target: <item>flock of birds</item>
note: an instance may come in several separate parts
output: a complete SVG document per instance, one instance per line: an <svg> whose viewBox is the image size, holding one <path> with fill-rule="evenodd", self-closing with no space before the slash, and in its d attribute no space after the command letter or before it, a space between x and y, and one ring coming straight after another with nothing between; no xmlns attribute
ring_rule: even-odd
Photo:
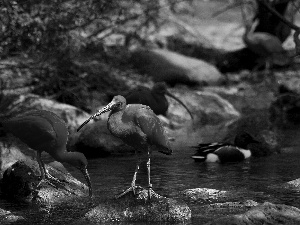
<svg viewBox="0 0 300 225"><path fill-rule="evenodd" d="M165 95L168 95L178 101L187 111L193 120L193 116L189 109L177 98L167 91L167 86L163 83L157 83L151 90L145 88L135 90L124 97L119 95L114 97L110 103L87 120L76 130L78 131L91 120L104 113L110 111L110 114L107 122L108 128L112 135L119 138L129 145L136 149L137 161L135 172L130 187L117 197L120 197L130 191L135 192L135 182L141 161L146 161L148 176L148 197L150 197L152 186L150 178L150 158L152 150L156 150L167 155L171 155L172 151L168 138L157 114L166 115L168 108L168 102ZM38 110L26 113L3 122L3 126L6 131L11 133L37 152L37 159L41 174L41 180L47 179L51 181L52 177L47 171L41 158L41 153L44 151L48 153L56 160L60 162L66 162L79 169L84 175L89 188L89 195L92 196L92 187L90 178L87 169L87 159L82 153L76 152L69 152L65 149L68 137L68 131L65 122L55 114L51 112L43 110ZM251 147L261 144L249 134L245 132L236 136L234 144L222 143L200 144L196 146L197 152L193 157L195 161L218 162L222 163L226 162L241 161L251 156ZM267 61L277 52L282 50L281 42L276 40L275 36L265 33L255 33L253 24L252 26L246 26L246 31L243 39L247 46Z"/></svg>

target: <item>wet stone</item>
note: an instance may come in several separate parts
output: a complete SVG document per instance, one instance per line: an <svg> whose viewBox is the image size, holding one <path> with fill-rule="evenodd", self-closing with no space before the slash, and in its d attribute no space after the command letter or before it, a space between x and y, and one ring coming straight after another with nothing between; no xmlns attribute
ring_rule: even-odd
<svg viewBox="0 0 300 225"><path fill-rule="evenodd" d="M85 214L84 218L83 218L75 224L82 224L88 222L94 224L101 224L105 222L114 222L116 221L123 222L181 222L188 221L191 217L191 212L188 206L183 202L161 196L151 190L151 200L148 199L148 190L141 187L137 187L135 196L133 192L129 192L118 199L107 200L107 201L102 203Z"/></svg>
<svg viewBox="0 0 300 225"><path fill-rule="evenodd" d="M58 180L58 182L52 181L44 180L40 183L40 178L37 171L38 167L36 162L28 159L27 161L18 161L6 170L3 175L3 179L1 181L1 192L4 197L10 199L16 200L20 202L31 203L35 203L43 205L54 205L62 203L62 202L81 197L88 197L88 189L86 185L77 180L70 174L60 168L58 169L48 165L45 165L48 172L52 176Z"/></svg>
<svg viewBox="0 0 300 225"><path fill-rule="evenodd" d="M24 220L25 219L21 216L15 215L11 212L3 209L0 209L0 224L3 225L15 224L15 223L20 221L20 222Z"/></svg>
<svg viewBox="0 0 300 225"><path fill-rule="evenodd" d="M238 214L219 218L208 223L205 225L238 225L242 224L245 225L268 224L277 225L282 224L293 225L300 224L300 209L295 207L281 204L275 204L267 202L264 203L252 208L248 211L242 214Z"/></svg>

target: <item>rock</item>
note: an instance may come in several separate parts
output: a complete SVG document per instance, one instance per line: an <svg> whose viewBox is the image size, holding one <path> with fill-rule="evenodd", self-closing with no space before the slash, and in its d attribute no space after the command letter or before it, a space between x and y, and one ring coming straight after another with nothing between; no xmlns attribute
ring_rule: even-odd
<svg viewBox="0 0 300 225"><path fill-rule="evenodd" d="M10 167L16 162L19 160L25 160L27 159L27 155L26 157L22 152L21 153L18 147L14 145L9 145L8 143L4 142L0 142L0 178L2 178L3 173L6 169Z"/></svg>
<svg viewBox="0 0 300 225"><path fill-rule="evenodd" d="M234 120L238 118L240 114L232 105L232 104L215 93L198 91L194 91L175 88L177 89L169 89L169 91L183 101L189 109L193 115L196 123L205 124L217 124L224 121L229 120ZM169 104L170 103L167 115L170 120L178 123L182 123L187 121L191 121L191 119L185 108L182 107L179 103L172 99L168 97Z"/></svg>
<svg viewBox="0 0 300 225"><path fill-rule="evenodd" d="M54 181L50 181L54 184L51 184L45 180L37 187L40 181L40 177L37 175L40 175L39 167L37 162L27 158L27 161L18 161L5 171L3 175L3 179L1 181L1 191L3 196L10 199L14 199L21 202L32 203L46 204L47 205L52 204L50 205L58 204L64 201L68 201L75 198L88 196L88 187L77 180L68 173L66 173L60 170L47 165L46 166L47 171L54 177L58 179L61 183ZM63 167L60 164L59 168Z"/></svg>
<svg viewBox="0 0 300 225"><path fill-rule="evenodd" d="M219 95L223 98L229 101L241 114L246 115L250 114L256 111L268 110L271 104L275 100L274 94L277 90L276 91L274 86L270 87L265 81L259 84L252 84L248 82L241 81L242 77L248 77L253 75L246 71L237 74L235 79L237 80L238 84L234 84L229 86L224 87L216 86L208 86L203 88L203 91L207 91L215 93ZM230 74L231 77L228 79L233 79L234 74Z"/></svg>
<svg viewBox="0 0 300 225"><path fill-rule="evenodd" d="M21 224L24 219L22 216L15 215L11 212L3 209L0 209L0 224L2 225L6 225L19 223Z"/></svg>
<svg viewBox="0 0 300 225"><path fill-rule="evenodd" d="M131 147L125 144L122 140L115 137L111 135L111 134L107 128L107 120L100 120L94 123L89 124L84 127L79 135L77 140L74 144L74 150L79 151L85 154L85 156L93 158L98 157L104 157L110 155L129 154L133 154L135 150Z"/></svg>
<svg viewBox="0 0 300 225"><path fill-rule="evenodd" d="M143 73L145 73L152 77L155 82L164 81L172 85L174 85L178 83L182 83L190 85L209 84L220 84L223 80L223 76L215 67L210 64L203 61L166 50L160 49L137 49L132 54L132 61L135 66Z"/></svg>
<svg viewBox="0 0 300 225"><path fill-rule="evenodd" d="M4 172L0 187L2 195L3 196L20 201L21 202L31 202L34 197L36 196L37 192L35 188L38 184L39 180L38 176L35 175L34 170L27 165L24 161L18 161L15 163Z"/></svg>
<svg viewBox="0 0 300 225"><path fill-rule="evenodd" d="M217 201L226 199L228 197L229 193L229 192L221 190L214 189L208 188L194 188L192 189L187 189L181 192L180 195L186 201L193 201L193 202L197 201L202 203L203 202L212 202L213 200L217 200Z"/></svg>
<svg viewBox="0 0 300 225"><path fill-rule="evenodd" d="M219 200L223 199L223 200L228 197L228 192L214 189L204 188L196 188L192 189L188 189L184 190L181 194L185 200L191 201L195 201L203 203L207 202L211 202L213 200Z"/></svg>
<svg viewBox="0 0 300 225"><path fill-rule="evenodd" d="M300 178L294 180L287 182L284 186L287 188L292 188L298 190L300 190Z"/></svg>
<svg viewBox="0 0 300 225"><path fill-rule="evenodd" d="M268 113L265 111L259 111L253 113L246 116L244 116L235 121L228 128L228 134L225 138L225 141L229 141L234 139L234 138L238 132L245 131L252 135L254 138L260 131L268 129L272 126L269 120Z"/></svg>
<svg viewBox="0 0 300 225"><path fill-rule="evenodd" d="M259 144L252 144L247 147L252 151L252 156L257 157L266 156L270 155L274 153L280 153L282 144L282 138L277 130L273 129L269 120L268 115L265 111L259 111L246 116L242 117L235 121L228 127L228 131L226 135L223 140L225 142L233 143L236 135L241 132L244 131L250 134L253 138L259 142Z"/></svg>
<svg viewBox="0 0 300 225"><path fill-rule="evenodd" d="M285 128L299 128L300 122L300 95L295 93L287 93L281 95L277 97L275 101L273 101L269 109L270 119L271 122L278 127Z"/></svg>
<svg viewBox="0 0 300 225"><path fill-rule="evenodd" d="M48 110L56 114L63 119L66 123L70 132L74 132L89 116L87 113L73 106L67 104L59 103L55 101L37 96L39 95L30 94L20 95L12 94L5 97L5 104L1 106L1 115L6 115L15 116L26 112L32 110Z"/></svg>
<svg viewBox="0 0 300 225"><path fill-rule="evenodd" d="M206 221L209 221L213 219L229 215L232 215L240 213L244 213L248 210L255 206L259 205L260 204L252 200L245 200L247 201L237 202L221 202L202 205L201 206L197 206L196 210L191 209L193 213L197 210L197 215L194 216L200 218L205 218Z"/></svg>
<svg viewBox="0 0 300 225"><path fill-rule="evenodd" d="M180 33L176 34L170 35L166 37L167 46L166 47L170 50L188 56L204 60L213 64L217 63L219 58L224 54L226 54L225 50L214 48L216 47L209 43L204 43L202 39L202 41L197 37L187 34L183 34Z"/></svg>
<svg viewBox="0 0 300 225"><path fill-rule="evenodd" d="M102 203L85 214L86 215L75 224L82 224L86 223L97 224L116 222L150 222L154 223L163 222L172 222L170 223L188 221L191 217L191 212L189 208L185 203L172 199L161 196L151 190L151 200L148 200L148 190L141 187L137 187L135 196L131 191L118 199L110 200Z"/></svg>
<svg viewBox="0 0 300 225"><path fill-rule="evenodd" d="M295 207L281 204L275 204L266 202L255 207L243 214L239 214L230 216L222 217L208 223L205 225L242 225L240 224L247 225L254 225L265 224L280 225L284 224L289 225L293 225L300 224L300 209Z"/></svg>

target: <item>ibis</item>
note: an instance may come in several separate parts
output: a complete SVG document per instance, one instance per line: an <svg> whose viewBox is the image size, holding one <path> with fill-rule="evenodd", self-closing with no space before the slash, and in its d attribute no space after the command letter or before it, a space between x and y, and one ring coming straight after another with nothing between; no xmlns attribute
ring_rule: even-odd
<svg viewBox="0 0 300 225"><path fill-rule="evenodd" d="M6 131L11 133L23 142L29 147L37 152L37 161L39 165L41 176L41 181L47 179L48 181L55 180L47 171L41 157L42 152L44 151L51 155L56 161L69 163L71 165L79 169L83 173L89 188L89 196L92 196L92 187L87 168L88 163L84 154L77 152L67 152L66 145L68 138L68 131L65 122L58 116L54 113L46 110L34 110L4 121L2 124L5 130Z"/></svg>
<svg viewBox="0 0 300 225"><path fill-rule="evenodd" d="M269 33L265 32L254 32L254 31L260 21L257 19L253 22L247 21L245 13L243 7L241 9L242 15L245 25L245 32L243 36L243 40L245 44L250 50L258 55L262 60L262 61L266 66L266 70L269 70L272 66L273 62L275 61L281 65L286 65L289 60L283 47L281 42L278 37Z"/></svg>
<svg viewBox="0 0 300 225"><path fill-rule="evenodd" d="M188 108L182 101L172 94L167 90L167 86L165 82L158 82L153 85L152 89L151 89L144 87L139 87L131 91L124 96L125 97L128 104L140 104L149 106L154 112L157 115L162 115L166 116L166 114L168 110L169 104L166 95L174 99L182 105L187 111L192 119L193 119L193 115L192 114Z"/></svg>
<svg viewBox="0 0 300 225"><path fill-rule="evenodd" d="M112 101L106 106L93 115L80 126L77 130L78 131L92 119L94 119L98 116L111 110L107 123L108 128L112 135L121 139L127 144L135 149L135 151L137 158L136 168L134 174L130 187L121 194L116 197L119 198L132 190L135 194L135 186L137 174L141 161L147 161L148 189L148 197L150 200L152 185L150 179L150 157L153 150L156 150L167 155L172 155L172 150L164 129L159 119L149 106L138 104L130 104L126 105L126 99L122 96L119 95L114 97Z"/></svg>

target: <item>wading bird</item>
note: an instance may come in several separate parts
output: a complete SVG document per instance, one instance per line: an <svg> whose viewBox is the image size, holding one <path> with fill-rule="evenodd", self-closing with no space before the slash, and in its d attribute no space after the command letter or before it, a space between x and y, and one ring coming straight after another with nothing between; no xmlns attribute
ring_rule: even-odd
<svg viewBox="0 0 300 225"><path fill-rule="evenodd" d="M152 150L156 149L160 152L168 155L173 154L167 137L159 119L149 106L138 104L132 104L126 105L126 100L123 96L117 95L113 99L109 104L85 121L77 130L78 131L92 119L106 112L111 111L107 122L108 128L112 135L119 138L129 145L136 149L137 161L136 167L131 185L131 187L116 197L118 198L131 191L135 192L135 187L136 178L140 163L144 160L147 160L148 184L148 198L151 199L151 193L152 185L150 181L150 157Z"/></svg>
<svg viewBox="0 0 300 225"><path fill-rule="evenodd" d="M66 152L66 145L68 137L68 131L65 122L55 114L49 111L43 110L34 110L36 111L31 111L24 114L5 121L2 124L6 131L11 133L18 138L32 149L37 151L37 161L39 165L41 176L41 181L47 179L51 184L51 179L58 182L58 179L54 178L48 173L41 158L41 153L44 151L50 154L56 161L68 163L77 168L82 172L87 182L89 189L89 196L92 196L92 188L90 178L87 169L87 159L82 153L76 152Z"/></svg>
<svg viewBox="0 0 300 225"><path fill-rule="evenodd" d="M243 161L244 159L248 158L252 155L249 144L259 144L259 142L254 139L251 135L246 132L241 132L235 137L234 144L224 143L208 143L200 144L196 146L192 146L192 148L196 148L197 150L196 154L191 157L198 162L216 162L220 163L233 162Z"/></svg>
<svg viewBox="0 0 300 225"><path fill-rule="evenodd" d="M289 60L280 40L276 36L266 32L254 32L254 31L258 24L258 18L253 23L248 21L247 21L243 7L242 8L242 15L245 25L245 32L243 36L243 40L245 44L250 50L258 55L262 61L256 68L264 64L267 71L272 67L274 62L279 65L286 65Z"/></svg>
<svg viewBox="0 0 300 225"><path fill-rule="evenodd" d="M129 104L140 104L149 106L154 112L157 115L162 115L166 116L167 111L169 106L169 104L165 95L166 95L174 99L180 103L187 111L193 120L193 116L192 114L185 104L179 99L168 91L165 82L159 82L154 84L154 85L151 89L144 87L140 87L134 90L133 90L126 95L125 94L126 102Z"/></svg>

